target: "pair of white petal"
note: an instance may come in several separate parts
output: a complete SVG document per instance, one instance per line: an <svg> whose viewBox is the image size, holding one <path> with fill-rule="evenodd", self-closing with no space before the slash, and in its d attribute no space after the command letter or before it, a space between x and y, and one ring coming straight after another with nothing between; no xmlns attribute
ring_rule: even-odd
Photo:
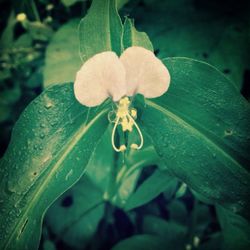
<svg viewBox="0 0 250 250"><path fill-rule="evenodd" d="M130 47L123 52L120 58L113 52L109 51L97 54L86 61L77 73L74 85L74 92L77 100L82 104L89 107L93 107L99 105L109 97L112 97L113 101L118 102L123 96L132 96L138 93L143 95L147 98L152 98L159 97L167 91L170 81L170 76L168 70L160 60L150 51L141 47Z"/></svg>

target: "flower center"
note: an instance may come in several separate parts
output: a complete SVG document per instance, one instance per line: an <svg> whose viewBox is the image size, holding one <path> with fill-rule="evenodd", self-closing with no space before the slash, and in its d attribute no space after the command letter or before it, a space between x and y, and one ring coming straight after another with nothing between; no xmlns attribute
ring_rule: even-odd
<svg viewBox="0 0 250 250"><path fill-rule="evenodd" d="M128 97L123 97L119 102L117 110L115 114L115 120L113 121L115 124L112 133L112 145L114 149L116 152L120 152L125 151L127 147L125 146L127 145L123 144L118 148L115 144L115 134L118 125L121 125L123 133L124 131L132 132L133 128L134 127L135 127L139 135L140 139L140 145L133 143L130 146L130 148L135 149L141 149L143 145L143 137L141 132L140 129L135 121L137 117L137 113L136 109L130 107L131 102Z"/></svg>

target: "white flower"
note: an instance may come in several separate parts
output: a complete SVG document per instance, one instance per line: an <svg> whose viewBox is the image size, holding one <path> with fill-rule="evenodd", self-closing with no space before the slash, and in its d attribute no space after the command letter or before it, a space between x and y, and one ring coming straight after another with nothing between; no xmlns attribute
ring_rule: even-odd
<svg viewBox="0 0 250 250"><path fill-rule="evenodd" d="M168 71L164 64L155 56L153 52L141 47L130 47L123 52L120 58L113 52L109 51L100 53L95 55L85 62L77 73L74 86L74 92L77 100L82 104L89 107L93 107L99 105L109 97L112 97L113 101L119 101L124 96L132 96L138 93L144 95L144 97L149 98L159 97L167 91L170 81L170 76Z"/></svg>
<svg viewBox="0 0 250 250"><path fill-rule="evenodd" d="M147 98L152 98L159 97L167 91L170 83L170 76L168 70L162 62L155 56L153 52L141 47L130 47L123 52L120 58L113 52L109 51L100 53L95 55L85 62L77 73L74 85L74 91L76 99L82 104L89 107L97 106L104 102L108 97L112 98L114 102L119 102L116 114L115 124L112 136L112 143L115 150L119 152L125 150L127 146L121 145L118 149L114 144L114 139L116 127L121 124L123 131L132 131L133 126L135 126L140 136L141 140L140 146L133 144L130 147L137 149L141 148L143 144L143 138L140 130L135 121L136 117L136 110L130 108L130 101L128 97L134 96L136 94L141 94Z"/></svg>

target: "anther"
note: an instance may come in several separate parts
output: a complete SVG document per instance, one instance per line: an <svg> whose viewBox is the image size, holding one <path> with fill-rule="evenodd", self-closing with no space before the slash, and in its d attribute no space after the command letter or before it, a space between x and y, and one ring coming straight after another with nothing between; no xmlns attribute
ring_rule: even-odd
<svg viewBox="0 0 250 250"><path fill-rule="evenodd" d="M140 147L136 144L134 143L130 145L130 148L133 149L138 149Z"/></svg>
<svg viewBox="0 0 250 250"><path fill-rule="evenodd" d="M120 152L122 152L126 150L126 146L124 144L120 146L119 151Z"/></svg>
<svg viewBox="0 0 250 250"><path fill-rule="evenodd" d="M126 146L123 144L119 147L118 148L115 144L115 135L117 128L118 125L120 124L122 128L122 131L125 132L127 131L132 132L133 126L135 126L140 138L140 144L132 143L130 146L131 149L135 149L137 150L141 149L144 143L143 136L139 127L135 121L136 117L137 117L137 113L136 109L132 108L130 111L129 108L130 101L128 97L123 97L119 102L118 110L117 110L116 114L116 118L114 119L110 118L115 114L111 111L108 116L109 121L115 123L112 133L112 145L115 151L117 152L121 152L126 150Z"/></svg>

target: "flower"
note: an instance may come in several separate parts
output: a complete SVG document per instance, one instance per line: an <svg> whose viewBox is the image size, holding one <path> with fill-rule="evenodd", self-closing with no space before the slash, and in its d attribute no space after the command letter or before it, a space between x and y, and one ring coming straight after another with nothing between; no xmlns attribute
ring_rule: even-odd
<svg viewBox="0 0 250 250"><path fill-rule="evenodd" d="M154 53L144 48L134 46L128 48L121 54L120 58L113 52L109 51L98 53L85 62L77 73L74 85L74 93L77 100L83 105L90 107L98 106L108 98L111 97L114 102L118 102L114 127L112 134L112 145L117 152L124 151L127 146L121 145L118 149L115 145L114 140L116 129L119 123L124 131L131 131L135 125L141 139L140 145L132 144L130 147L134 149L140 149L143 144L143 136L138 126L135 121L136 117L136 110L130 107L131 102L129 97L140 94L147 98L152 98L159 97L167 91L170 83L170 76L168 70L165 66L154 54Z"/></svg>

